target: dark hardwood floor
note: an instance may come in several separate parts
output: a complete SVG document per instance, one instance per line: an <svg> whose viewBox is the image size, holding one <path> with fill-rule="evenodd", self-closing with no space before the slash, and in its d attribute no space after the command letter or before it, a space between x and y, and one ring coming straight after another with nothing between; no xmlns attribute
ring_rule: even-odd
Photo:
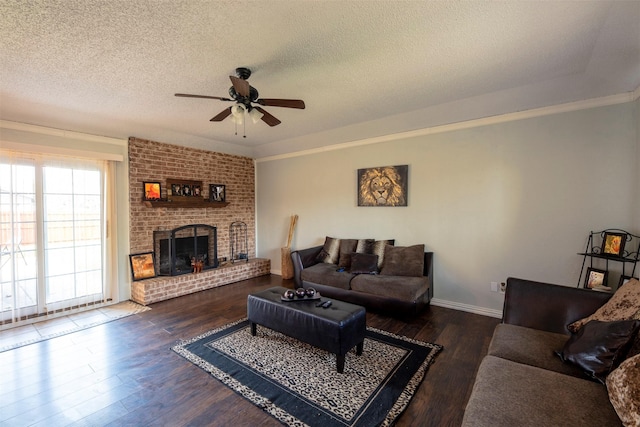
<svg viewBox="0 0 640 427"><path fill-rule="evenodd" d="M232 391L208 374L171 351L170 347L179 340L186 339L246 316L246 298L249 293L277 285L293 287L291 281L282 281L281 276L264 276L258 278L154 304L152 310L88 329L13 350L0 353L0 426L276 426L280 423ZM398 421L396 426L459 426L470 394L477 368L487 349L497 319L439 307L430 307L411 320L402 320L378 314L367 313L367 325L420 340L442 344L444 348L430 369L408 408Z"/></svg>

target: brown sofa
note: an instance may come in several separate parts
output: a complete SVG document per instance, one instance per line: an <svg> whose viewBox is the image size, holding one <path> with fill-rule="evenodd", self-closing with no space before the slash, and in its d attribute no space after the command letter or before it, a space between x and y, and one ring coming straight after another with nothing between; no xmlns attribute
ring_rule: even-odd
<svg viewBox="0 0 640 427"><path fill-rule="evenodd" d="M433 295L433 252L424 252L424 245L416 245L409 247L394 247L386 249L392 241L377 241L377 243L386 242L386 245L378 245L377 251L382 258L384 251L393 253L380 262L376 271L355 273L353 268L345 268L343 263L345 252L349 252L354 257L351 247L346 251L343 244L354 239L343 239L341 246L343 253L332 257L327 255L329 237L324 245L295 251L291 254L294 270L294 280L296 287L314 288L324 296L364 306L368 309L393 314L415 314L428 305ZM407 268L396 265L406 258ZM415 259L416 250L420 250L420 260ZM403 251L414 254L412 256L404 256ZM370 238L365 240L373 242ZM390 272L395 274L384 274Z"/></svg>
<svg viewBox="0 0 640 427"><path fill-rule="evenodd" d="M587 377L583 370L572 364L563 362L555 352L562 351L570 336L567 325L591 315L611 298L611 294L519 279L509 278L507 284L502 323L497 326L486 356L481 363L462 423L463 427L561 426L565 427L608 426L620 426L622 423L610 401L606 385Z"/></svg>

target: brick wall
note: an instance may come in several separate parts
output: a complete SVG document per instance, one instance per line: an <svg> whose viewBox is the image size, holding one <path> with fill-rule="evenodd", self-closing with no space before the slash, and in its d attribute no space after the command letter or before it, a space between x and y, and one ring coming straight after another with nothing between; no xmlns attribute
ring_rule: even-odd
<svg viewBox="0 0 640 427"><path fill-rule="evenodd" d="M153 251L153 230L168 230L190 224L207 224L217 227L218 257L230 258L229 235L229 225L236 220L247 223L248 250L250 259L255 257L255 182L254 163L251 158L206 151L130 137L129 142L129 152L130 244L130 253ZM162 198L167 197L166 179L178 179L203 181L203 196L209 198L209 184L224 184L227 206L222 208L154 208L145 206L142 202L143 181L156 181L162 184ZM186 275L169 278L152 279L169 286L173 283L180 283L185 286L183 277L191 277L195 275ZM136 294L136 300L148 300L138 293L144 288L140 282L133 282L132 294ZM164 295L163 299L174 297L182 293L176 292ZM193 289L202 290L198 285ZM245 279L240 276L236 281ZM155 292L163 293L156 288Z"/></svg>
<svg viewBox="0 0 640 427"><path fill-rule="evenodd" d="M255 257L255 208L254 163L251 158L230 155L155 142L131 137L129 143L130 217L130 253L153 251L153 230L169 230L184 225L201 223L217 227L218 249L218 257L230 257L229 239L229 225L235 221L241 221L247 224L249 254L251 258ZM203 181L203 196L209 198L209 184L224 184L228 206L223 208L149 208L142 204L143 181L159 181L162 185L162 197L167 197L166 179L179 179Z"/></svg>

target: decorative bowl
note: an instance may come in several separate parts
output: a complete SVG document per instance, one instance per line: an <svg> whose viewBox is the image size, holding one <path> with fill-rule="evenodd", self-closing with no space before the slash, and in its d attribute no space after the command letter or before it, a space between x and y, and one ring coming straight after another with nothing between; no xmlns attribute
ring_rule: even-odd
<svg viewBox="0 0 640 427"><path fill-rule="evenodd" d="M295 298L296 294L293 290L288 290L284 292L283 297L287 299L291 300Z"/></svg>
<svg viewBox="0 0 640 427"><path fill-rule="evenodd" d="M316 292L317 291L313 288L307 288L306 291L306 296L310 298L313 298L315 296Z"/></svg>
<svg viewBox="0 0 640 427"><path fill-rule="evenodd" d="M306 295L306 290L303 288L300 288L296 289L295 293L298 298L304 298Z"/></svg>

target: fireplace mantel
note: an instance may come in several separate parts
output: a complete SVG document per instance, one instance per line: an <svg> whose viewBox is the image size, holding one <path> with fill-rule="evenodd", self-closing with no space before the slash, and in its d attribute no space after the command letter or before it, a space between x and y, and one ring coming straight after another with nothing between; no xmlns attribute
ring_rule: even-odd
<svg viewBox="0 0 640 427"><path fill-rule="evenodd" d="M194 198L193 200L183 201L178 202L174 201L164 200L144 201L143 205L149 208L223 208L229 205L229 202L219 202L209 201L203 198Z"/></svg>

